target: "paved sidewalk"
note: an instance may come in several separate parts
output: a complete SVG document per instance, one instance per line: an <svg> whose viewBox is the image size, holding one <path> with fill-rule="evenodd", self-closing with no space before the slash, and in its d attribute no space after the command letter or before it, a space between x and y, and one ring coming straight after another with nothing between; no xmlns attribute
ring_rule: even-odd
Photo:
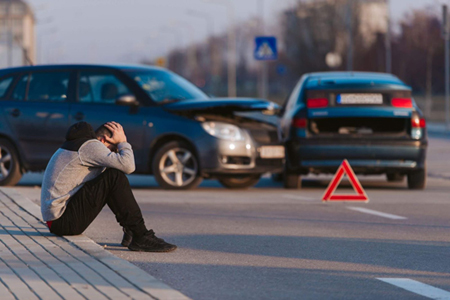
<svg viewBox="0 0 450 300"><path fill-rule="evenodd" d="M50 233L41 219L40 208L11 188L0 188L0 296L1 300L12 299L96 299L190 299L179 292L171 288L127 261L116 257L95 242L83 235L68 237L58 237Z"/></svg>

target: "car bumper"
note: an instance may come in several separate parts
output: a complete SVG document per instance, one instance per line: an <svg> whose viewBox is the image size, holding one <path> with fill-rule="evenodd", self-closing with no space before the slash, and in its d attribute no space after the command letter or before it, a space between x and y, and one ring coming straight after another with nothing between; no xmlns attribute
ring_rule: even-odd
<svg viewBox="0 0 450 300"><path fill-rule="evenodd" d="M289 169L303 173L314 172L319 173L334 172L344 159L347 159L354 170L358 173L372 174L390 172L407 172L411 170L424 168L427 144L427 141L413 141L409 140L399 141L387 141L361 140L357 141L341 140L336 141L316 140L302 140L302 141L291 143L287 145L288 158L288 165Z"/></svg>
<svg viewBox="0 0 450 300"><path fill-rule="evenodd" d="M234 142L215 138L211 136L203 139L198 142L196 146L203 176L208 177L219 175L244 174L262 174L268 172L280 172L283 168L284 158L261 158L260 151L262 146L284 146L280 143L267 145L260 144L248 137L243 141Z"/></svg>

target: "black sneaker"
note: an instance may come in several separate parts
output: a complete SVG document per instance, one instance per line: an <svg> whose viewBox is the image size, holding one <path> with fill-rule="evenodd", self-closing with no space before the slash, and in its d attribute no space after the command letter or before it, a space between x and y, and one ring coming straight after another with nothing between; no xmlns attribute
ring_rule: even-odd
<svg viewBox="0 0 450 300"><path fill-rule="evenodd" d="M167 252L174 251L177 247L177 246L170 244L159 238L155 236L154 230L149 230L142 236L138 238L133 238L127 249L134 251L153 252Z"/></svg>
<svg viewBox="0 0 450 300"><path fill-rule="evenodd" d="M123 228L123 233L124 231L123 238L121 244L122 246L127 247L129 246L132 240L133 234L131 231L125 228Z"/></svg>

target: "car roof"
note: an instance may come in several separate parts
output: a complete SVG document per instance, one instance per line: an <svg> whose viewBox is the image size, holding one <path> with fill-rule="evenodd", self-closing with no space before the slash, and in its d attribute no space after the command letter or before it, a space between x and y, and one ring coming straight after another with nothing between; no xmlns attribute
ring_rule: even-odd
<svg viewBox="0 0 450 300"><path fill-rule="evenodd" d="M317 72L305 74L308 79L306 87L309 89L327 89L359 87L367 86L376 87L385 86L383 87L394 89L411 90L411 88L404 83L397 77L394 75L386 73L368 72Z"/></svg>
<svg viewBox="0 0 450 300"><path fill-rule="evenodd" d="M54 65L44 65L26 66L0 69L0 74L3 74L15 72L40 71L60 69L76 69L80 68L89 69L100 69L98 68L107 69L111 69L125 71L140 71L157 70L168 71L166 69L154 66L142 65L135 65L129 64L125 65L115 64L117 65L107 64L56 64Z"/></svg>

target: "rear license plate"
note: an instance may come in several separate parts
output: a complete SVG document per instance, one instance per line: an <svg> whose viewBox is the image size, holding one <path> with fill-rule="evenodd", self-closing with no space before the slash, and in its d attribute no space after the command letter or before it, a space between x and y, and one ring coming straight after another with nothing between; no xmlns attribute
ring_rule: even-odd
<svg viewBox="0 0 450 300"><path fill-rule="evenodd" d="M260 149L260 157L263 158L284 158L285 156L285 150L284 146L262 146Z"/></svg>
<svg viewBox="0 0 450 300"><path fill-rule="evenodd" d="M362 93L360 94L338 94L336 100L337 104L346 105L358 104L375 105L383 104L383 98L382 94L376 94Z"/></svg>

